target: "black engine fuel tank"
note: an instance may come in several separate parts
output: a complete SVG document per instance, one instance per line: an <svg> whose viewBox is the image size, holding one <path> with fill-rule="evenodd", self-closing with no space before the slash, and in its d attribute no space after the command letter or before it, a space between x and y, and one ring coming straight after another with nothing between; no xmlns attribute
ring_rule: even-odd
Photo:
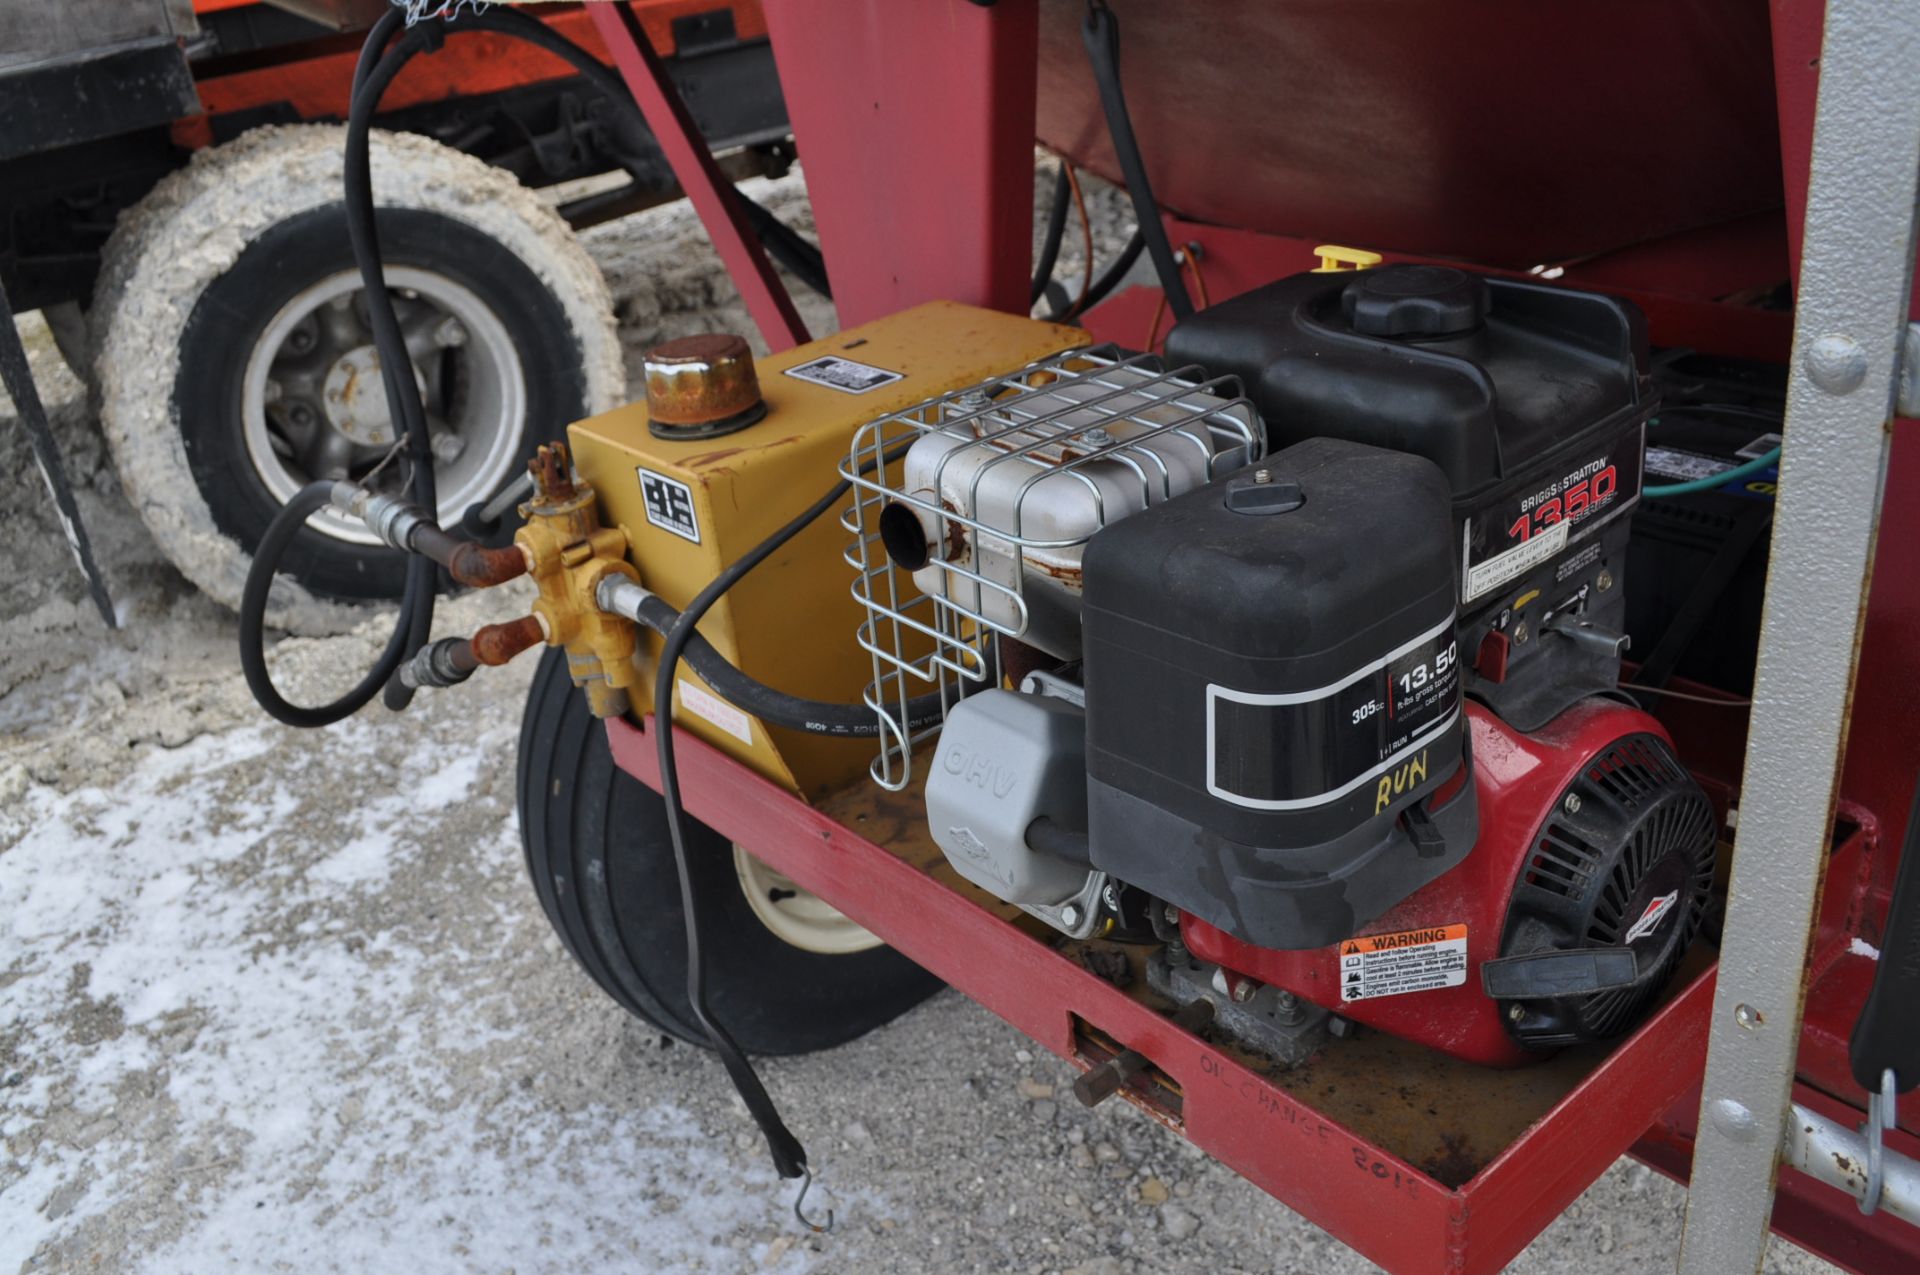
<svg viewBox="0 0 1920 1275"><path fill-rule="evenodd" d="M1089 759L1089 841L1095 865L1261 947L1302 948L1338 941L1459 861L1476 835L1472 784L1448 785L1463 765L1465 744L1449 487L1438 467L1422 457L1331 439L1293 445L1260 464L1111 525L1094 536L1085 551L1084 649ZM1429 799L1445 785L1461 794L1435 809Z"/></svg>
<svg viewBox="0 0 1920 1275"><path fill-rule="evenodd" d="M1617 684L1620 658L1599 635L1625 631L1623 591L1628 516L1640 497L1644 423L1653 410L1644 321L1633 305L1608 296L1430 265L1400 264L1365 270L1302 274L1274 282L1200 311L1175 327L1165 344L1168 359L1238 376L1264 419L1273 448L1315 437L1341 438L1420 455L1440 466L1450 488L1468 690L1521 729L1535 729L1574 701Z"/></svg>

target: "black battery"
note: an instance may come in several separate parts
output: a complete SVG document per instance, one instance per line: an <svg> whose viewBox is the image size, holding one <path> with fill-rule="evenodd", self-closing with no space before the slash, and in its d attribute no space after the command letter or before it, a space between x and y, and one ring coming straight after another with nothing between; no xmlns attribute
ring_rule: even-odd
<svg viewBox="0 0 1920 1275"><path fill-rule="evenodd" d="M1522 730L1536 729L1577 699L1615 686L1626 623L1623 593L1629 515L1639 503L1644 427L1654 405L1643 316L1631 304L1603 295L1485 276L1449 267L1400 264L1358 272L1314 272L1281 280L1196 313L1173 330L1165 347L1170 363L1196 363L1213 375L1236 374L1260 411L1274 448L1316 437L1336 437L1423 456L1439 467L1450 487L1453 543L1468 691Z"/></svg>
<svg viewBox="0 0 1920 1275"><path fill-rule="evenodd" d="M1676 675L1742 696L1751 692L1765 584L1777 474L1776 464L1707 489L1646 501L1636 516L1627 562L1635 583L1626 610L1639 683L1658 686ZM1646 485L1655 488L1699 481L1733 471L1780 445L1778 413L1741 404L1667 404L1650 428L1645 460Z"/></svg>

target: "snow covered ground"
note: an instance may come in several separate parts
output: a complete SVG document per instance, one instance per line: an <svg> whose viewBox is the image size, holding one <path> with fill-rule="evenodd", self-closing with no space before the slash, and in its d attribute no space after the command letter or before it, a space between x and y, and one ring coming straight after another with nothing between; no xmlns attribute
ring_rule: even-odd
<svg viewBox="0 0 1920 1275"><path fill-rule="evenodd" d="M1070 1070L952 993L840 1051L767 1064L767 1083L822 1168L841 1220L830 1237L801 1237L750 1123L711 1059L629 1021L570 964L525 883L512 807L512 753L530 662L422 699L400 718L376 710L326 732L295 733L264 721L247 699L233 659L233 622L165 567L117 490L81 393L34 325L35 362L128 625L110 634L90 615L10 418L0 416L0 538L20 568L0 582L0 1272L253 1273L780 1271L1364 1272L1374 1268L1120 1102L1087 1113L1065 1099ZM683 210L665 209L594 230L587 239L614 287L630 354L663 336L713 325L745 329L744 315ZM1622 1162L1522 1256L1515 1270L1604 1275L1669 1267L1685 1196L1644 1169ZM380 618L352 634L279 644L275 674L312 699L358 675L386 635ZM465 597L444 610L447 633L512 612L513 597ZM1104 252L1127 226L1110 191L1093 192ZM1778 1244L1768 1269L1798 1275L1830 1268ZM803 192L791 180L762 195L804 218Z"/></svg>

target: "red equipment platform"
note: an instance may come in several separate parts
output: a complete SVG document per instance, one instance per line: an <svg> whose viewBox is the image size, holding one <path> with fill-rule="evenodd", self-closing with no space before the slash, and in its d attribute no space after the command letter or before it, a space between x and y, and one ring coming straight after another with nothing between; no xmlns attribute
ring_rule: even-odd
<svg viewBox="0 0 1920 1275"><path fill-rule="evenodd" d="M1288 1071L1181 1030L1137 972L1124 989L1100 974L1089 950L1121 945L1067 942L953 874L927 833L919 788L892 794L863 781L814 808L682 731L675 733L682 798L689 811L1063 1058L1088 1068L1129 1047L1153 1061L1122 1093L1128 1099L1292 1208L1395 1273L1462 1275L1500 1270L1668 1110L1689 1115L1697 1107L1714 973L1711 948L1696 948L1655 1016L1614 1047L1568 1050L1530 1068L1486 1069L1377 1032L1337 1042L1310 1063ZM641 728L618 718L607 723L616 763L649 786L659 786L652 717ZM1871 821L1843 820L1835 851L1835 877L1866 857L1875 839ZM1663 1173L1683 1173L1691 1149L1682 1135L1665 1131L1641 1153ZM1892 1223L1884 1244L1910 1243L1911 1229ZM1911 1152L1920 1142L1903 1137L1891 1144Z"/></svg>

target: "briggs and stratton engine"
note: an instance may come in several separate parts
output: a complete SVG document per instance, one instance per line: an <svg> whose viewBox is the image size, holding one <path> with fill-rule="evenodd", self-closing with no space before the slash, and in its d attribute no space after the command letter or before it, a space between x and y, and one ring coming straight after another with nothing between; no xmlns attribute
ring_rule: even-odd
<svg viewBox="0 0 1920 1275"><path fill-rule="evenodd" d="M849 521L883 743L874 778L896 789L909 783L914 742L897 727L909 698L938 685L947 705L925 791L931 831L957 872L1075 938L1156 934L1148 978L1175 1001L1210 1000L1217 1027L1286 1062L1309 1055L1335 1020L1366 1022L1479 1062L1510 1066L1545 1048L1623 1033L1646 1013L1698 932L1711 883L1718 821L1655 721L1618 699L1625 547L1651 405L1641 321L1631 307L1605 298L1419 265L1296 276L1197 313L1169 336L1167 362L1108 349L1064 354L865 426L844 472L859 489Z"/></svg>

